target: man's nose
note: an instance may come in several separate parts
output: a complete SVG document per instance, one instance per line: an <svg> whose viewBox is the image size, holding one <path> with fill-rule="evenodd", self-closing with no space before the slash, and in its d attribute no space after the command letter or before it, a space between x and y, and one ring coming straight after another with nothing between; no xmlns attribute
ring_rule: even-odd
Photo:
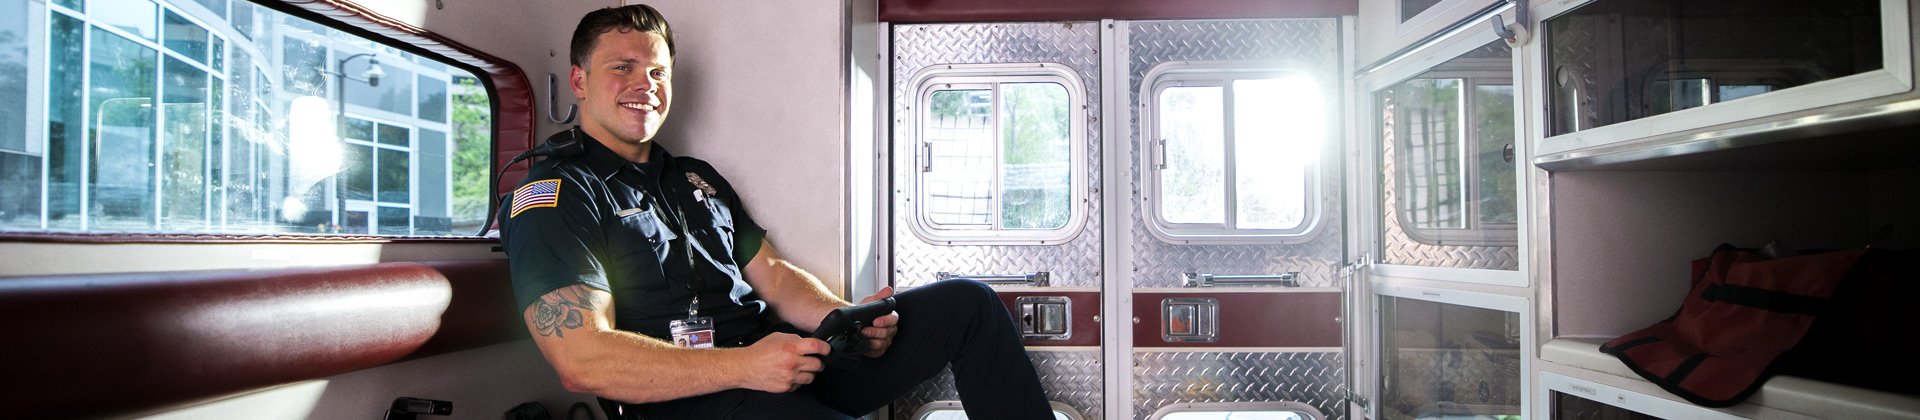
<svg viewBox="0 0 1920 420"><path fill-rule="evenodd" d="M646 93L654 93L658 90L660 82L652 79L643 77L640 82L634 85L634 89Z"/></svg>

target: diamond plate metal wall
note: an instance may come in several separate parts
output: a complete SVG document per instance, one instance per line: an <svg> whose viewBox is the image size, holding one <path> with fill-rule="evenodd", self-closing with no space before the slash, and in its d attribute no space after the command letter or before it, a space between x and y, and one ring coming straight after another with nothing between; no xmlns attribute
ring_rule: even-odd
<svg viewBox="0 0 1920 420"><path fill-rule="evenodd" d="M1554 19L1554 23L1548 25L1550 70L1549 79L1552 86L1549 110L1549 135L1558 135L1609 124L1624 112L1625 100L1617 86L1602 86L1607 81L1620 79L1622 71L1620 58L1619 19L1614 17L1565 16Z"/></svg>
<svg viewBox="0 0 1920 420"><path fill-rule="evenodd" d="M1276 20L1138 22L1129 29L1130 42L1129 89L1136 94L1130 107L1133 122L1130 134L1131 200L1139 204L1145 181L1139 154L1141 140L1139 90L1146 73L1156 65L1173 61L1230 60L1283 60L1308 66L1302 69L1321 82L1323 92L1340 92L1338 25L1334 19L1292 19ZM1298 270L1302 287L1333 287L1338 285L1336 266L1343 257L1341 147L1324 147L1321 172L1322 190L1319 232L1308 242L1290 245L1185 245L1166 243L1151 234L1146 206L1133 205L1131 238L1135 255L1132 264L1135 287L1179 287L1182 273L1195 270L1221 274L1266 274Z"/></svg>
<svg viewBox="0 0 1920 420"><path fill-rule="evenodd" d="M1136 378L1133 419L1145 419L1161 407L1178 403L1240 402L1251 401L1295 401L1314 406L1331 420L1342 420L1346 418L1341 396L1347 388L1344 379L1344 358L1337 352L1254 353L1164 352L1147 352L1135 354L1133 371Z"/></svg>
<svg viewBox="0 0 1920 420"><path fill-rule="evenodd" d="M1100 97L1098 24L1089 22L1067 23L895 25L893 36L893 166L892 178L897 190L892 195L893 219L890 227L896 287L908 288L933 282L935 273L943 271L972 274L1007 274L1049 270L1055 286L1097 287L1101 285L1102 232L1100 177L1101 138L1098 121ZM1086 130L1087 162L1088 187L1081 204L1089 219L1079 234L1066 243L1052 246L956 245L927 243L912 232L911 194L904 193L912 178L915 142L902 133L913 133L912 100L916 86L908 86L914 74L934 64L1057 63L1072 68L1083 82Z"/></svg>
<svg viewBox="0 0 1920 420"><path fill-rule="evenodd" d="M1055 352L1029 352L1029 357L1041 375L1041 379L1049 400L1060 402L1074 408L1087 419L1104 419L1103 370L1099 351ZM915 410L929 402L959 399L953 383L953 376L950 370L944 370L939 376L922 384L895 402L891 410L894 419L910 419Z"/></svg>
<svg viewBox="0 0 1920 420"><path fill-rule="evenodd" d="M909 288L930 283L940 271L976 274L1005 274L1038 271L1051 271L1053 285L1064 287L1100 287L1102 283L1102 193L1099 189L1102 151L1098 117L1100 112L1099 27L1093 22L1072 23L895 25L893 36L893 180L896 190L891 198L894 210L890 229L896 287ZM911 195L905 190L912 178L915 142L902 133L914 133L912 76L932 65L991 63L1056 63L1072 68L1083 83L1085 110L1080 114L1089 128L1083 141L1087 148L1087 189L1082 207L1089 217L1080 234L1063 244L1048 246L930 244L912 233ZM1072 406L1090 419L1104 418L1103 370L1099 351L1057 352L1029 352L1050 399ZM958 399L951 372L944 372L896 401L893 407L894 418L906 418L920 406L933 401Z"/></svg>

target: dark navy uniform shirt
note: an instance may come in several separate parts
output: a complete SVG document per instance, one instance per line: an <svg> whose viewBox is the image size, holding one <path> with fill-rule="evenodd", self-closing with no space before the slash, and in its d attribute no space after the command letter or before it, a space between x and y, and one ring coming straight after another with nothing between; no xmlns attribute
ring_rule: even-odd
<svg viewBox="0 0 1920 420"><path fill-rule="evenodd" d="M685 318L694 293L699 293L700 315L713 317L716 343L727 347L762 336L769 326L767 306L743 279L741 269L758 251L765 232L749 218L733 188L706 161L672 155L655 142L647 164L630 163L576 128L555 136L575 135L586 151L576 156L550 158L535 163L502 211L501 240L509 256L516 301L523 309L550 291L578 283L613 294L615 327L669 341L668 322Z"/></svg>

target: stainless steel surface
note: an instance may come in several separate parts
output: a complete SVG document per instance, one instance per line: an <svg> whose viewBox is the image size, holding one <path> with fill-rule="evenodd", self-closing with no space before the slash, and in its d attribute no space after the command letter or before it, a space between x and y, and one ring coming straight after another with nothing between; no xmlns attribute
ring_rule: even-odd
<svg viewBox="0 0 1920 420"><path fill-rule="evenodd" d="M1072 300L1064 296L1018 296L1015 302L1021 313L1021 317L1015 321L1021 324L1023 337L1028 340L1069 340L1072 336Z"/></svg>
<svg viewBox="0 0 1920 420"><path fill-rule="evenodd" d="M1129 90L1137 93L1147 71L1159 64L1174 61L1236 60L1259 60L1295 62L1307 66L1302 69L1322 83L1322 92L1339 92L1341 84L1338 25L1335 19L1294 19L1286 20L1187 21L1141 22L1130 25ZM1132 261L1135 288L1180 287L1183 273L1202 269L1217 272L1261 273L1298 271L1301 285L1311 287L1337 287L1337 270L1343 251L1341 180L1341 147L1324 147L1322 162L1334 163L1321 168L1322 182L1318 233L1310 241L1292 245L1194 245L1166 243L1149 232L1147 209L1133 205L1131 238L1135 256ZM1139 155L1142 139L1139 124L1130 124L1130 199L1138 204L1143 186L1143 165L1148 157ZM1133 120L1140 120L1140 97L1136 94L1130 110Z"/></svg>
<svg viewBox="0 0 1920 420"><path fill-rule="evenodd" d="M1095 351L1054 352L1046 351L1031 351L1027 354L1039 372L1049 400L1062 403L1080 412L1087 419L1104 419L1102 384L1102 365L1099 360L1102 353ZM943 371L939 376L920 385L895 402L890 411L894 419L907 419L919 407L931 401L959 400L951 371Z"/></svg>
<svg viewBox="0 0 1920 420"><path fill-rule="evenodd" d="M911 134L913 94L911 76L930 66L950 64L1027 63L1058 63L1074 69L1084 86L1086 107L1081 115L1093 128L1098 126L1100 95L1098 24L1087 22L1065 23L894 25L893 30L893 132ZM913 213L894 210L890 229L895 286L908 288L936 281L937 271L992 273L1051 271L1052 286L1098 287L1101 283L1101 204L1103 199L1099 181L1101 148L1100 130L1089 130L1083 140L1087 148L1087 189L1083 205L1089 219L1077 236L1063 244L1048 246L1010 245L958 245L923 241L911 231ZM913 160L917 144L898 134L892 148L895 193L891 197L893 209L910 209L909 195L898 192L910 186L911 172L920 168Z"/></svg>
<svg viewBox="0 0 1920 420"><path fill-rule="evenodd" d="M1217 341L1219 320L1218 299L1212 298L1165 298L1161 304L1161 318L1164 322L1161 326L1162 340L1169 342L1191 342L1208 343Z"/></svg>
<svg viewBox="0 0 1920 420"><path fill-rule="evenodd" d="M1345 419L1342 356L1337 352L1148 352L1135 354L1134 367L1136 382L1133 419L1144 419L1163 406L1180 403L1212 402L1296 401L1315 407L1332 420Z"/></svg>
<svg viewBox="0 0 1920 420"><path fill-rule="evenodd" d="M1045 271L1020 274L962 274L946 272L937 272L934 277L940 281L958 279L967 279L992 284L1017 284L1040 287L1051 286L1050 273Z"/></svg>
<svg viewBox="0 0 1920 420"><path fill-rule="evenodd" d="M1908 96L1896 101L1875 105L1843 106L1815 114L1740 125L1736 127L1648 138L1644 141L1624 142L1554 154L1540 155L1532 161L1537 166L1550 172L1591 169L1710 152L1752 147L1805 139L1858 133L1882 129L1920 124L1920 100ZM1900 152L1898 147L1878 147L1876 151ZM1855 156L1844 159L1828 159L1850 164L1859 157Z"/></svg>
<svg viewBox="0 0 1920 420"><path fill-rule="evenodd" d="M1207 273L1184 272L1182 287L1211 287L1217 284L1240 285L1275 285L1289 287L1299 287L1298 278L1300 272L1288 272L1276 274L1236 275L1220 275Z"/></svg>

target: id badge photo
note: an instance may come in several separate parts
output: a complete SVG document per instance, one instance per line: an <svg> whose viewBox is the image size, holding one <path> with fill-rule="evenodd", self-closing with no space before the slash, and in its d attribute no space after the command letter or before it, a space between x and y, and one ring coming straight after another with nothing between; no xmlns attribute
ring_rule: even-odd
<svg viewBox="0 0 1920 420"><path fill-rule="evenodd" d="M686 319L670 321L669 326L673 341L676 346L690 348L713 348L713 325L710 317L700 316L693 316Z"/></svg>

